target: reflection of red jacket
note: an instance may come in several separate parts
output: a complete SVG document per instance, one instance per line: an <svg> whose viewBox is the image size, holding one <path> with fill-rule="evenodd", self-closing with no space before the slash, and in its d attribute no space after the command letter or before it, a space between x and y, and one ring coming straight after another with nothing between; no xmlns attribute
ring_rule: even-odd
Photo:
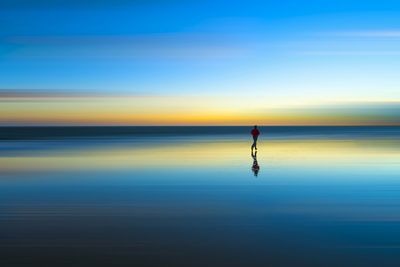
<svg viewBox="0 0 400 267"><path fill-rule="evenodd" d="M256 163L257 164L253 164L252 169L255 170L259 170L260 168L258 164Z"/></svg>
<svg viewBox="0 0 400 267"><path fill-rule="evenodd" d="M251 132L251 133L253 137L257 137L260 133L258 129L253 129Z"/></svg>

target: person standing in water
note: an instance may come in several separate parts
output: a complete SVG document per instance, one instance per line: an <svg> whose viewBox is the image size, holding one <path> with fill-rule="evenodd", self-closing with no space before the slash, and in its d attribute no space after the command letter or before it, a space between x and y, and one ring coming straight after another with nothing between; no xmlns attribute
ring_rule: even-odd
<svg viewBox="0 0 400 267"><path fill-rule="evenodd" d="M251 134L253 137L253 143L251 147L252 152L254 148L256 151L257 149L257 141L258 137L260 134L259 130L257 129L257 125L255 125L251 132Z"/></svg>

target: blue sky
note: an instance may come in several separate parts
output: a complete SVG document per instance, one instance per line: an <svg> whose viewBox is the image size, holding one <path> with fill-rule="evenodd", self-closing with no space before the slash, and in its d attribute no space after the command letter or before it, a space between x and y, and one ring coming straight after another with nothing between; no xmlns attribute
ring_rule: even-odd
<svg viewBox="0 0 400 267"><path fill-rule="evenodd" d="M397 76L400 68L400 3L395 1L202 1L121 0L107 1L72 0L68 1L56 0L29 1L23 0L2 0L0 6L0 92L53 92L93 94L115 94L173 96L207 96L231 103L231 110L242 99L256 102L248 104L260 109L283 105L354 102L377 102L398 101L400 97L400 80Z"/></svg>

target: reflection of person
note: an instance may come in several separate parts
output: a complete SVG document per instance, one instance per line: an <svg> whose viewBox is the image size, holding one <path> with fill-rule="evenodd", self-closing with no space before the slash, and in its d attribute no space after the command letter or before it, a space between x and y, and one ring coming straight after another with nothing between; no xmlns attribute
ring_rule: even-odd
<svg viewBox="0 0 400 267"><path fill-rule="evenodd" d="M260 134L259 130L257 129L257 125L255 125L251 132L251 134L253 137L253 143L251 147L252 152L254 148L256 151L257 149L257 141L258 137Z"/></svg>
<svg viewBox="0 0 400 267"><path fill-rule="evenodd" d="M256 176L258 176L259 169L260 171L260 166L258 165L257 158L257 152L256 150L253 154L253 150L251 155L253 159L252 172L253 170L254 176L258 177Z"/></svg>

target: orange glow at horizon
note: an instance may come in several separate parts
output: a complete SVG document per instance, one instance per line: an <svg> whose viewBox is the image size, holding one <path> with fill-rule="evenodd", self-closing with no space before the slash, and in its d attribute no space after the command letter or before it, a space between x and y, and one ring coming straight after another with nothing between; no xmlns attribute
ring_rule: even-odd
<svg viewBox="0 0 400 267"><path fill-rule="evenodd" d="M138 97L109 97L105 98L87 97L67 98L63 97L53 98L37 98L9 99L1 101L0 112L0 125L250 125L254 124L265 125L400 125L400 121L392 111L374 114L369 111L365 113L365 107L361 106L362 109L354 111L351 107L338 104L327 111L325 106L312 105L308 104L296 105L282 103L282 108L275 102L273 106L259 99L254 101L247 99L225 99L206 97L185 97L179 96L173 97L142 96ZM398 103L388 103L393 106Z"/></svg>

